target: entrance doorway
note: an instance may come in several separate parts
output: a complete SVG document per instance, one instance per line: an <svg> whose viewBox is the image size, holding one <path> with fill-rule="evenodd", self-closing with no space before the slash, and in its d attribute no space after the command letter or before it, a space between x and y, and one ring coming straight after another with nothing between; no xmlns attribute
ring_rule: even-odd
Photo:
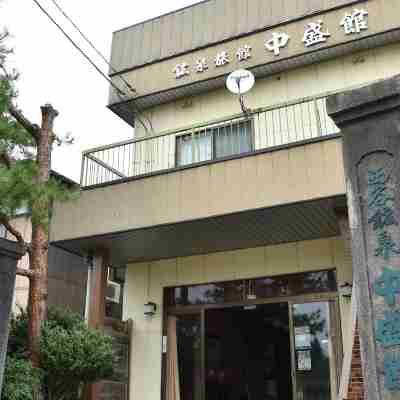
<svg viewBox="0 0 400 400"><path fill-rule="evenodd" d="M207 310L205 314L205 340L206 344L205 361L205 376L206 400L254 400L263 399L274 400L282 399L291 400L293 392L292 388L290 331L288 303L278 303L244 307L233 307L225 309L215 309Z"/></svg>
<svg viewBox="0 0 400 400"><path fill-rule="evenodd" d="M166 300L172 305L166 308L165 323L164 390L163 400L332 400L337 398L338 379L342 356L336 280L321 272L317 277L328 278L316 280L314 276L302 280L307 284L299 285L299 276L269 279L258 279L253 282L230 282L166 289ZM308 287L308 281L319 283L312 286L314 293L291 296L299 288ZM273 298L266 297L271 293L281 295Z"/></svg>

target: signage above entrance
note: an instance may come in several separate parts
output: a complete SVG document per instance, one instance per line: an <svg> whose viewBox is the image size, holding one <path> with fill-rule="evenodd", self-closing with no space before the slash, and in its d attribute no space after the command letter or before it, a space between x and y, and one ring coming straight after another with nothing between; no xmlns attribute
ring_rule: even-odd
<svg viewBox="0 0 400 400"><path fill-rule="evenodd" d="M351 12L345 13L339 24L346 35L354 35L359 34L363 31L368 30L368 13L365 9L355 9ZM307 24L301 41L305 47L310 47L322 43L326 43L331 35L326 27L324 29L324 22L320 19ZM181 79L190 75L192 71L198 74L206 72L211 64L206 57L199 57L193 66L186 62L178 63L173 70L176 79ZM273 32L265 41L264 46L267 51L273 52L275 56L280 56L281 50L287 46L291 38L290 35L283 31L281 32ZM228 51L224 50L217 53L212 61L216 68L221 68L231 63L231 55ZM238 62L245 62L252 58L252 46L246 44L238 48L234 56Z"/></svg>

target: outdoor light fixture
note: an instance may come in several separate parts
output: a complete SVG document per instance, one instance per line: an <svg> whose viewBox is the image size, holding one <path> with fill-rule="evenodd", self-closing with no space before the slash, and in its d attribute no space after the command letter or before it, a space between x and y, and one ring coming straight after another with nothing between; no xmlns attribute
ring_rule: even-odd
<svg viewBox="0 0 400 400"><path fill-rule="evenodd" d="M144 305L144 315L150 317L154 316L156 312L157 308L157 306L156 304L152 302L149 302Z"/></svg>
<svg viewBox="0 0 400 400"><path fill-rule="evenodd" d="M351 298L352 296L352 292L353 286L352 284L348 282L344 282L341 286L340 284L339 291L341 296L347 298Z"/></svg>

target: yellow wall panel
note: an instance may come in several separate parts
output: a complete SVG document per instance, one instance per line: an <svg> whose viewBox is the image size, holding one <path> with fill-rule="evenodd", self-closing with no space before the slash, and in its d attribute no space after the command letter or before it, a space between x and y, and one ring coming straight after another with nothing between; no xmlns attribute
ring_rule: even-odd
<svg viewBox="0 0 400 400"><path fill-rule="evenodd" d="M339 283L352 282L352 270L348 244L340 237L240 250L223 253L218 253L147 263L128 265L124 306L124 319L133 318L131 370L131 397L146 400L159 400L161 376L162 309L162 292L165 287L173 285L200 284L209 282L272 276L301 272L307 270L336 269ZM350 308L350 301L341 297L340 302L342 333L347 330ZM154 301L160 306L154 318L146 319L143 314L143 305L148 301Z"/></svg>
<svg viewBox="0 0 400 400"><path fill-rule="evenodd" d="M201 282L206 282L205 273L205 256L194 256L190 257L184 257L178 259L177 272L177 281L184 285L193 284Z"/></svg>
<svg viewBox="0 0 400 400"><path fill-rule="evenodd" d="M289 150L288 154L289 156L289 176L287 182L291 190L295 191L299 196L299 198L303 200L308 197L308 192L304 190L308 184L308 178L307 169L299 167L307 164L306 152L304 147L296 147Z"/></svg>
<svg viewBox="0 0 400 400"><path fill-rule="evenodd" d="M219 281L226 281L233 280L237 278L237 273L233 259L234 257L234 252L220 252L218 253L208 254L204 256L205 258L205 278L206 282Z"/></svg>
<svg viewBox="0 0 400 400"><path fill-rule="evenodd" d="M299 243L297 247L298 249L298 258L299 268L301 271L318 270L322 270L327 269L334 264L332 244L332 239L321 239L314 241L307 241Z"/></svg>
<svg viewBox="0 0 400 400"><path fill-rule="evenodd" d="M274 276L275 275L282 275L290 273L299 273L299 266L297 254L298 250L296 243L289 243L273 246L266 246L267 267L268 275Z"/></svg>
<svg viewBox="0 0 400 400"><path fill-rule="evenodd" d="M258 248L253 248L234 251L233 256L234 267L236 272L236 279L240 279L251 278L262 276L267 276L268 272L266 258L266 247L256 247Z"/></svg>
<svg viewBox="0 0 400 400"><path fill-rule="evenodd" d="M343 161L341 151L341 138L335 138L330 140L232 160L167 174L82 192L76 201L56 204L51 229L51 236L53 241L117 232L222 215L259 208L263 208L326 197L345 194Z"/></svg>
<svg viewBox="0 0 400 400"><path fill-rule="evenodd" d="M397 74L400 60L399 44L396 43L361 52L284 72L266 78L258 79L252 91L245 96L247 106L252 109L271 106L306 97L323 95L328 92L344 90L383 78L387 78ZM189 98L170 103L160 105L150 110L155 134L180 129L236 114L240 112L240 107L236 96L231 94L225 89L219 89ZM136 138L144 135L143 128L138 124L135 132Z"/></svg>

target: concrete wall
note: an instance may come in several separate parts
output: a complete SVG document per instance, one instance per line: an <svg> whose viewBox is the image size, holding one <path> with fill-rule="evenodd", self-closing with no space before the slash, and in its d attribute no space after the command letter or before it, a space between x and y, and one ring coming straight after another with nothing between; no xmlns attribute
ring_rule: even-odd
<svg viewBox="0 0 400 400"><path fill-rule="evenodd" d="M1 395L6 354L9 331L9 319L12 305L13 291L15 284L16 270L17 260L22 256L22 251L19 246L12 242L1 238L0 241L0 398Z"/></svg>
<svg viewBox="0 0 400 400"><path fill-rule="evenodd" d="M258 80L253 90L245 96L247 106L253 109L263 107L268 107L306 97L320 95L333 91L340 91L355 86L359 86L376 80L390 77L398 73L400 64L400 44L393 44L301 68L288 71L263 79ZM224 88L193 97L161 105L148 110L144 113L152 122L156 134L188 127L216 119L240 113L240 107L237 97ZM137 122L135 133L136 138L145 136L144 128Z"/></svg>
<svg viewBox="0 0 400 400"><path fill-rule="evenodd" d="M159 400L161 385L162 296L164 287L172 286L260 277L336 268L339 282L352 282L351 258L344 240L339 237L287 244L211 254L146 263L128 265L124 303L124 319L132 318L134 322L132 336L132 346L130 380L131 399L152 400ZM348 328L351 304L349 300L340 299L343 334ZM143 304L151 300L161 306L153 319L146 319L143 314Z"/></svg>
<svg viewBox="0 0 400 400"><path fill-rule="evenodd" d="M84 262L83 258L67 252L54 246L50 246L49 253L49 272L48 301L49 305L66 308L83 315L85 311L87 271L87 267ZM13 303L13 312L18 312L19 308L27 308L29 293L29 282L28 278L20 276L16 276L16 280ZM26 241L30 243L31 237L31 227L30 216L26 214L18 217L12 221L12 225L21 232ZM29 257L26 255L18 261L18 268L29 269ZM7 239L14 240L11 235L7 233Z"/></svg>
<svg viewBox="0 0 400 400"><path fill-rule="evenodd" d="M91 190L83 191L77 200L55 204L51 230L52 241L57 241L172 223L179 222L266 207L345 194L341 143L341 139L337 138L292 148L199 167Z"/></svg>

